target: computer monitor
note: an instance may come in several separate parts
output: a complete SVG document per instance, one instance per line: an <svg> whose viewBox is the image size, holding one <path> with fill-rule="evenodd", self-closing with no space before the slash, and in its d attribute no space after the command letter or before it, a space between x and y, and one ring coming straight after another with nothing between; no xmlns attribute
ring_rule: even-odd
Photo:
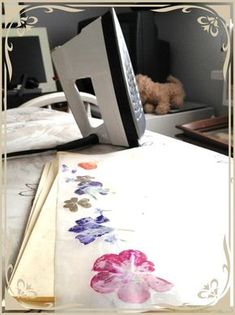
<svg viewBox="0 0 235 315"><path fill-rule="evenodd" d="M145 118L132 66L121 28L114 9L112 9L88 25L76 36L62 46L56 48L52 53L52 58L62 87L66 96L69 105L81 132L84 137L95 134L99 137L99 142L128 147L134 147L139 145L139 140L145 132ZM76 80L88 77L91 79L97 99L103 122L98 128L94 128L90 125L85 108L76 85Z"/></svg>
<svg viewBox="0 0 235 315"><path fill-rule="evenodd" d="M38 81L38 89L43 93L53 92L57 90L54 78L54 74L50 51L46 28L36 27L26 31L19 28L3 29L3 47L5 47L5 41L7 35L8 44L14 48L9 53L10 60L12 65L12 78L8 83L11 88L16 90L21 88L23 78L34 78L37 83Z"/></svg>

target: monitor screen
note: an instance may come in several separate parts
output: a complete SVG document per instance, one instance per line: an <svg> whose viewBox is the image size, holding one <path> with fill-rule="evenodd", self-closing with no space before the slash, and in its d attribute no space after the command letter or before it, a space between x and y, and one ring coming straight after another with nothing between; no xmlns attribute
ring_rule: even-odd
<svg viewBox="0 0 235 315"><path fill-rule="evenodd" d="M12 76L12 80L11 78L12 85L20 85L22 81L22 76L25 75L36 78L38 82L42 83L46 83L46 73L44 68L43 61L39 39L37 36L30 36L26 37L11 37L10 41L13 45L14 49L10 54L10 59L11 57L13 71ZM25 61L20 60L23 55Z"/></svg>
<svg viewBox="0 0 235 315"><path fill-rule="evenodd" d="M12 87L20 88L22 81L23 77L34 78L39 84L38 88L44 93L56 91L56 85L54 79L54 74L51 57L47 34L46 28L36 28L36 27L22 33L22 30L15 28L10 29L8 34L7 30L3 30L3 42L8 39L8 44L14 48L9 53L9 57L11 62L12 68L12 76L10 82L9 82Z"/></svg>

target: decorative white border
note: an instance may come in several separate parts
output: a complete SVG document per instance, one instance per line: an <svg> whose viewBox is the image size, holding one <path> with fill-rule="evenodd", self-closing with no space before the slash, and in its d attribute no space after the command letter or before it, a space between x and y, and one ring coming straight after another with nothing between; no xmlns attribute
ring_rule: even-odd
<svg viewBox="0 0 235 315"><path fill-rule="evenodd" d="M167 12L179 9L181 9L183 13L190 13L194 9L201 9L213 15L213 17L201 16L197 21L202 26L203 30L208 32L211 36L216 37L219 31L218 20L223 26L227 35L227 43L223 44L223 50L227 52L223 68L223 75L225 80L228 71L230 59L231 48L228 30L222 18L221 18L211 9L204 6L183 4L181 5L157 5L154 11L159 12ZM231 252L229 251L226 239L224 239L224 251L227 263L223 266L223 270L227 273L227 279L225 287L222 292L222 295L218 297L215 290L218 286L218 280L213 279L198 293L201 298L211 295L214 299L212 302L205 306L200 307L185 304L185 307L173 308L167 305L161 306L165 309L163 310L176 312L181 311L200 311L207 309L208 306L216 304L227 292L231 284L230 279L231 258ZM52 4L36 6L26 5L20 13L21 14L40 8L44 8L46 13L52 13L56 9L71 12L79 12L78 5L63 5L50 5ZM80 310L79 305L67 305L58 308L53 306L51 303L45 303L45 307L40 307L38 309L51 310L62 310L75 309ZM21 26L23 23L25 28L31 28L33 24L37 23L38 19L32 16L26 18L21 16L20 15ZM7 60L7 65L10 76L12 72L10 61ZM25 308L36 309L38 308L22 303ZM154 3L149 4L149 6L153 7ZM10 51L11 47L6 48ZM127 5L124 2L122 6ZM110 5L108 2L105 6ZM9 265L9 269L13 268ZM159 310L158 306L155 310ZM7 57L8 51L7 50L6 55ZM23 282L19 283L23 285Z"/></svg>

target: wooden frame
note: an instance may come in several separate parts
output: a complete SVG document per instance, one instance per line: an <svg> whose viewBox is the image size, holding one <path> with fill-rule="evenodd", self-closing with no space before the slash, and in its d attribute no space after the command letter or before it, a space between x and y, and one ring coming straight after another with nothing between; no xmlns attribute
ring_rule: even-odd
<svg viewBox="0 0 235 315"><path fill-rule="evenodd" d="M208 119L205 119L185 124L175 126L180 129L181 129L188 138L192 138L205 143L209 145L214 145L220 148L224 149L228 149L230 144L232 148L232 131L229 135L229 121L227 116L223 117L216 117Z"/></svg>

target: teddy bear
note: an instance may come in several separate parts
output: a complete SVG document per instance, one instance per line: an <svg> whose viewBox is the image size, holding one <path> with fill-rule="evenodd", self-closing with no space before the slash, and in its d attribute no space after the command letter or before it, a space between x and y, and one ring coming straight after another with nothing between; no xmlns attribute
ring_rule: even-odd
<svg viewBox="0 0 235 315"><path fill-rule="evenodd" d="M136 76L136 80L144 110L145 113L153 113L161 115L166 114L173 108L181 108L183 105L185 96L185 92L182 84L180 80L171 75L167 76L167 83L160 83L152 81L152 79L146 75L138 74Z"/></svg>

